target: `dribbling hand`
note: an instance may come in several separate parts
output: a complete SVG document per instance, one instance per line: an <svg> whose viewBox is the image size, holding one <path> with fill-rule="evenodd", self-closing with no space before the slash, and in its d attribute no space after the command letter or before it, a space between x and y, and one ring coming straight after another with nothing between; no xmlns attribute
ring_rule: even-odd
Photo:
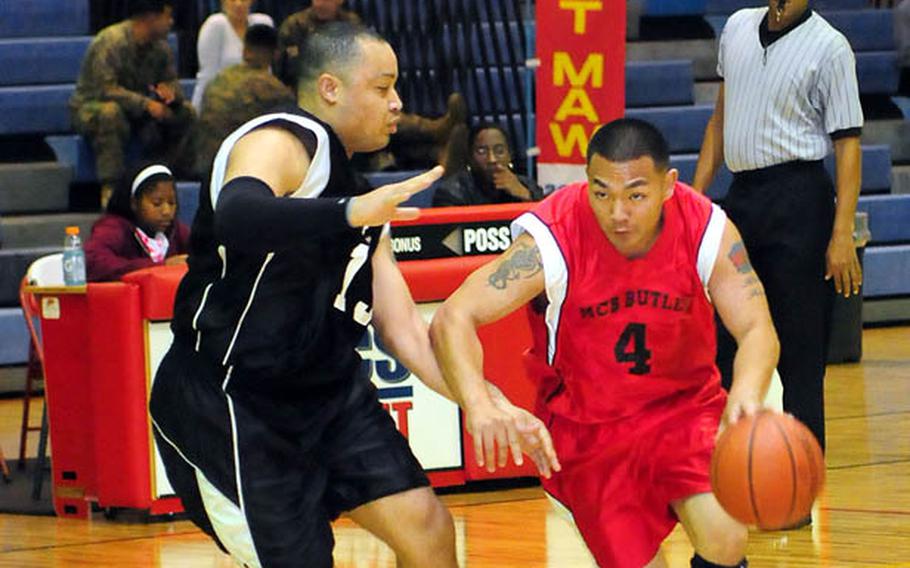
<svg viewBox="0 0 910 568"><path fill-rule="evenodd" d="M426 189L441 177L444 171L440 165L424 173L400 182L383 186L365 194L352 198L348 216L348 222L352 227L375 226L380 226L390 221L415 219L419 214L419 208L398 206L415 194Z"/></svg>

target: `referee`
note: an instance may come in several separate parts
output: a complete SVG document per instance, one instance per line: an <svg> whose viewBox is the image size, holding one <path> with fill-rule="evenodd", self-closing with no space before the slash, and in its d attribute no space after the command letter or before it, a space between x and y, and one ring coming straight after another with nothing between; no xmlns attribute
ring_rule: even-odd
<svg viewBox="0 0 910 568"><path fill-rule="evenodd" d="M784 389L784 408L810 427L824 449L825 441L823 389L833 290L846 297L859 293L862 275L853 243L854 216L860 185L861 158L860 139L863 117L859 99L854 55L846 38L807 6L807 0L769 0L769 8L743 9L731 15L719 40L718 73L723 79L712 118L706 129L693 185L700 192L706 191L723 159L734 176L725 203L725 210L740 230L754 268L764 286L781 345L779 369ZM719 331L718 362L727 388L730 383L735 342L725 330ZM836 189L821 161L833 148L836 159Z"/></svg>

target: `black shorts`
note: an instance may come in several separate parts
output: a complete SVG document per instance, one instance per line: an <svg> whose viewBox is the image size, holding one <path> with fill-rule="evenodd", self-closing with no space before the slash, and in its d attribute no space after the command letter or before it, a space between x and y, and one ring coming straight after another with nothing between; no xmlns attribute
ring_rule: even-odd
<svg viewBox="0 0 910 568"><path fill-rule="evenodd" d="M330 524L339 514L383 497L430 484L428 479L388 412L381 407L375 387L364 378L347 379L296 404L289 400L273 401L277 414L287 413L289 405L313 419L288 430L277 427L273 416L262 419L263 400L249 401L240 393L226 394L222 387L230 382L200 361L195 353L175 345L163 360L156 377L150 405L156 431L155 436L170 481L191 519L234 557L239 564L250 566L331 566L334 541Z"/></svg>

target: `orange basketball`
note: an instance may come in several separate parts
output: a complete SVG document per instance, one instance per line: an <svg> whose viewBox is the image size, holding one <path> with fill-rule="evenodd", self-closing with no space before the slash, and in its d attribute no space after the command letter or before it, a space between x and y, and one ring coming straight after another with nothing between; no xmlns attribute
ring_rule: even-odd
<svg viewBox="0 0 910 568"><path fill-rule="evenodd" d="M726 511L742 523L770 530L791 526L809 515L813 503L825 482L825 464L820 447L810 430L791 415L762 411L753 418L745 417L724 431L717 442L711 465L711 483L715 496Z"/></svg>

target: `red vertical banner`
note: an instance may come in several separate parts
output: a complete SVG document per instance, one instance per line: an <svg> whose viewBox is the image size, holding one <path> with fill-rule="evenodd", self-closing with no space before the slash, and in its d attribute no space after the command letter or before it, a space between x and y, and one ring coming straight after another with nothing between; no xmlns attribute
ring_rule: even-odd
<svg viewBox="0 0 910 568"><path fill-rule="evenodd" d="M589 139L599 125L620 117L624 114L624 78L626 3L621 0L538 0L536 7L536 53L540 63L536 78L536 138L540 153L538 159L538 182L549 190L567 183L584 179L585 156Z"/></svg>

